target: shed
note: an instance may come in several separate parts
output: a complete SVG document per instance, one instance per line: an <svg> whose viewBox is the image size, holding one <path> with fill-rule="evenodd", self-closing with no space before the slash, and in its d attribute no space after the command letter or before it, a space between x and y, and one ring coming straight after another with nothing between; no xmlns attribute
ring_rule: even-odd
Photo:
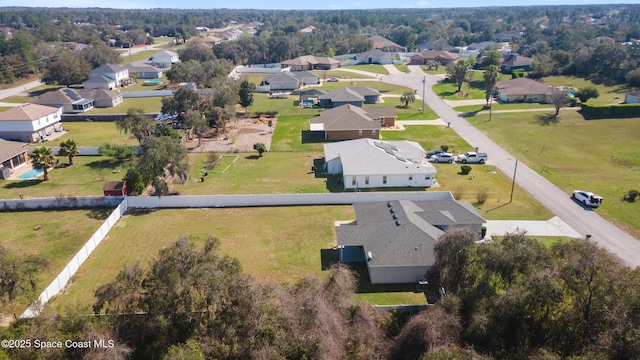
<svg viewBox="0 0 640 360"><path fill-rule="evenodd" d="M129 192L126 185L126 182L122 181L111 181L105 183L103 187L103 196L128 196Z"/></svg>

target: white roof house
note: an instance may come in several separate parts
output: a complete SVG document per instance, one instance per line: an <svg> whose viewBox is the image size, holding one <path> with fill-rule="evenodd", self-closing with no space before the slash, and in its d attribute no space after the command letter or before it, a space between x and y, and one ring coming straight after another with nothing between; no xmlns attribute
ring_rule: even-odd
<svg viewBox="0 0 640 360"><path fill-rule="evenodd" d="M62 112L62 107L53 107L29 103L21 105L0 113L0 138L8 140L13 140L29 142L35 142L46 139L47 136L56 131L63 131L60 123Z"/></svg>
<svg viewBox="0 0 640 360"><path fill-rule="evenodd" d="M345 189L392 187L432 187L435 181L436 168L425 159L425 151L418 143L411 141L385 141L367 138L324 144L326 171L330 174L341 174Z"/></svg>
<svg viewBox="0 0 640 360"><path fill-rule="evenodd" d="M169 68L175 63L180 62L178 54L174 52L166 50L164 50L155 54L149 59L152 65L157 67L161 69Z"/></svg>

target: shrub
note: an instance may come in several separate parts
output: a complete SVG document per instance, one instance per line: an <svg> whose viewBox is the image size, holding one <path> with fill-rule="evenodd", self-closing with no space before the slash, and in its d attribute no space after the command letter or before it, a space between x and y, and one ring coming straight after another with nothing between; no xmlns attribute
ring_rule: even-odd
<svg viewBox="0 0 640 360"><path fill-rule="evenodd" d="M452 192L453 197L457 200L459 200L462 198L463 192L462 188L460 187L456 187Z"/></svg>
<svg viewBox="0 0 640 360"><path fill-rule="evenodd" d="M462 165L461 168L461 174L463 175L467 175L472 169L472 167L468 165Z"/></svg>
<svg viewBox="0 0 640 360"><path fill-rule="evenodd" d="M485 238L486 236L487 230L486 226L482 226L481 231L482 238Z"/></svg>
<svg viewBox="0 0 640 360"><path fill-rule="evenodd" d="M488 192L486 188L485 188L478 190L478 192L476 194L476 198L478 203L482 204L485 203L488 197Z"/></svg>
<svg viewBox="0 0 640 360"><path fill-rule="evenodd" d="M630 189L625 195L623 199L630 202L635 202L639 194L639 191L634 189Z"/></svg>
<svg viewBox="0 0 640 360"><path fill-rule="evenodd" d="M581 102L586 102L590 99L592 98L596 98L600 95L598 91L595 87L591 86L585 86L585 87L578 89L575 93L575 97L579 98Z"/></svg>
<svg viewBox="0 0 640 360"><path fill-rule="evenodd" d="M255 143L253 146L254 150L256 150L259 154L259 155L261 158L263 154L266 150L266 145L263 143Z"/></svg>
<svg viewBox="0 0 640 360"><path fill-rule="evenodd" d="M442 151L447 152L449 148L447 145L441 145L440 148Z"/></svg>

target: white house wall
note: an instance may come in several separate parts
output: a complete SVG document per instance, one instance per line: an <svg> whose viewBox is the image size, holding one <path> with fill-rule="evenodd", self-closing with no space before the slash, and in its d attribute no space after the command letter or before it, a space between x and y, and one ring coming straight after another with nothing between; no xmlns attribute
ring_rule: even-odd
<svg viewBox="0 0 640 360"><path fill-rule="evenodd" d="M372 284L409 283L417 283L422 276L426 274L428 267L426 266L388 267L368 267L370 278Z"/></svg>
<svg viewBox="0 0 640 360"><path fill-rule="evenodd" d="M397 187L432 187L435 177L433 174L413 174L411 181L409 178L409 174L399 174L395 175L387 175L387 180L385 185L383 175L368 175L369 180L367 185L367 175L343 175L343 181L346 189L365 188ZM354 176L356 184L353 184L353 181Z"/></svg>

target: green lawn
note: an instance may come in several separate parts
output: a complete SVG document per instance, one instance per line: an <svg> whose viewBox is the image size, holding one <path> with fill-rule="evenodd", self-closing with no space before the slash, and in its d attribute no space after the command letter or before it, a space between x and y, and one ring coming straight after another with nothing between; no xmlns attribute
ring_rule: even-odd
<svg viewBox="0 0 640 360"><path fill-rule="evenodd" d="M473 71L473 80L470 84L466 82L463 83L460 92L466 94L466 96L461 96L456 94L457 88L457 83L450 81L444 81L433 86L433 90L437 95L446 100L458 100L481 99L485 99L485 91L484 86L483 71ZM510 75L504 74L500 74L498 81L506 80L511 78Z"/></svg>
<svg viewBox="0 0 640 360"><path fill-rule="evenodd" d="M37 296L50 283L91 236L110 213L110 209L81 209L77 210L51 211L28 211L0 212L0 222L4 230L9 229L11 231L5 231L0 242L4 248L16 256L39 255L47 259L49 263L48 268L36 276ZM29 303L28 299L20 297L4 309L5 314L14 314L20 315L27 307ZM39 230L35 230L37 226L40 226Z"/></svg>
<svg viewBox="0 0 640 360"><path fill-rule="evenodd" d="M590 99L588 103L602 105L623 102L625 97L624 94L636 90L624 84L623 85L609 86L602 84L597 84L587 79L571 76L553 76L551 77L542 78L542 82L548 85L555 86L571 86L577 89L587 86L595 87L599 93L599 97L595 99Z"/></svg>
<svg viewBox="0 0 640 360"><path fill-rule="evenodd" d="M553 104L527 103L506 103L502 104L494 101L492 104L492 110L524 110L522 109L531 110L550 109L554 107ZM484 109L482 105L468 105L464 106L453 107L456 112L463 112L467 113L483 111L489 111L488 109Z"/></svg>
<svg viewBox="0 0 640 360"><path fill-rule="evenodd" d="M407 63L404 63L400 65L394 65L398 70L404 73L409 73L410 71Z"/></svg>
<svg viewBox="0 0 640 360"><path fill-rule="evenodd" d="M310 113L312 116L280 116L278 119L275 130L272 137L271 152L323 152L323 144L310 142L308 143L302 143L302 137L303 131L309 131L309 119L314 116L318 116L319 113L316 108L315 113Z"/></svg>
<svg viewBox="0 0 640 360"><path fill-rule="evenodd" d="M80 146L101 146L105 144L135 146L140 145L136 139L128 139L129 135L118 131L115 122L63 122L62 124L68 133L53 141L53 145L57 145L61 142L72 138Z"/></svg>
<svg viewBox="0 0 640 360"><path fill-rule="evenodd" d="M143 61L148 59L152 56L162 50L160 49L153 49L149 50L143 51L133 54L124 56L122 56L122 62L123 64L127 64L131 62L139 61ZM128 54L128 50L123 52Z"/></svg>
<svg viewBox="0 0 640 360"><path fill-rule="evenodd" d="M547 112L531 113L514 113L494 114L492 122L485 121L488 115L484 114L468 120L512 154L565 191L568 195L575 189L594 191L604 197L604 203L596 211L631 233L635 237L640 237L640 209L637 203L630 203L620 200L629 189L638 189L640 181L640 144L637 136L640 132L640 122L636 119L605 119L593 121L584 120L576 111L566 111L561 113L558 124L546 125L540 124Z"/></svg>
<svg viewBox="0 0 640 360"><path fill-rule="evenodd" d="M147 97L145 98L128 98L124 99L122 103L114 107L104 108L95 108L85 113L88 115L95 114L126 114L129 109L136 108L141 109L145 112L160 112L162 105L161 101L163 97Z"/></svg>
<svg viewBox="0 0 640 360"><path fill-rule="evenodd" d="M313 70L312 72L318 75L321 80L325 80L332 77L337 77L343 80L360 79L373 79L376 77L372 76L338 69L329 70L328 71L322 70Z"/></svg>
<svg viewBox="0 0 640 360"><path fill-rule="evenodd" d="M347 69L352 69L364 71L373 73L377 74L388 75L388 72L384 66L379 64L360 64L356 65L342 66L342 68Z"/></svg>
<svg viewBox="0 0 640 360"><path fill-rule="evenodd" d="M393 107L397 116L397 120L433 120L439 118L437 114L425 103L425 110L423 114L420 110L422 106L421 100L416 99L415 103L409 103L409 105L406 109L403 102L400 102L400 97L383 97L383 103L365 105L365 108L370 107Z"/></svg>

